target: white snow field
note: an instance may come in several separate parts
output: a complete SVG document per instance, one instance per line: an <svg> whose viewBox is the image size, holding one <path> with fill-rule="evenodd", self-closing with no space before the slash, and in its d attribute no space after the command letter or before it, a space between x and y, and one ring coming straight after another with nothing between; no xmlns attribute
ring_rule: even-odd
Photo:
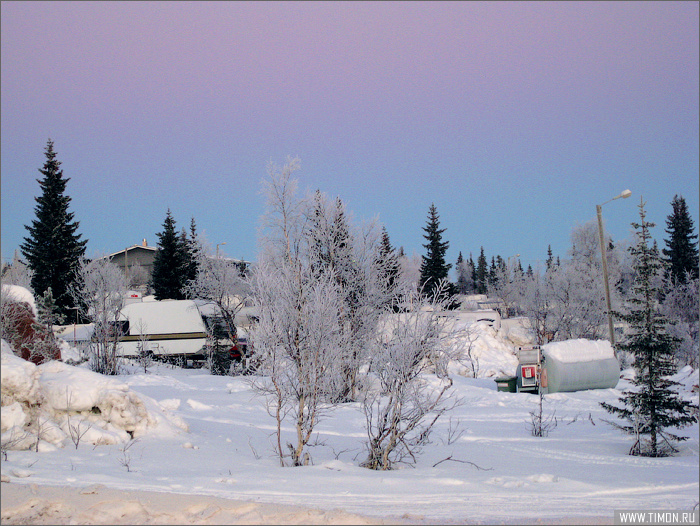
<svg viewBox="0 0 700 526"><path fill-rule="evenodd" d="M55 362L36 367L15 357L3 341L2 368L2 438L24 422L29 401L41 400L48 440L39 442L39 450L9 450L2 460L2 524L254 524L612 524L615 510L698 510L699 488L698 423L678 432L690 439L679 444L679 454L664 459L628 456L633 440L602 420L613 418L598 405L602 401L614 402L629 384L630 370L624 370L618 388L546 394L543 412L556 418L556 426L542 439L531 435L529 414L539 406L536 394L497 392L494 376L515 373L514 345L493 329L483 328L477 349L480 377L476 379L454 374L454 388L463 403L438 421L414 466L379 473L358 466L365 459L364 417L358 403L336 407L319 424L311 453L313 466L281 468L272 448L275 423L244 377L211 376L206 370L186 370L154 364L146 374L133 364L127 374L106 378L84 369ZM676 375L684 395L698 404L698 371L685 368ZM72 430L89 428L76 447L66 420L70 410ZM287 422L284 431L293 441L293 425Z"/></svg>

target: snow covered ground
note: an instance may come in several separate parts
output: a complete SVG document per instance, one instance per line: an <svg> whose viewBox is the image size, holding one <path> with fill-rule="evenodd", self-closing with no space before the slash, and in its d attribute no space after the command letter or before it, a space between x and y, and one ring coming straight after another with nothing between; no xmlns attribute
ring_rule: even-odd
<svg viewBox="0 0 700 526"><path fill-rule="evenodd" d="M275 422L252 391L247 377L212 376L205 370L186 370L155 364L146 374L134 365L128 374L108 379L64 365L48 364L35 376L41 392L53 393L50 417L55 426L66 428L60 402L75 388L75 401L101 409L93 412L92 443L85 437L76 448L69 435L53 444L41 443L40 451L9 451L2 465L2 523L150 523L213 524L256 523L303 524L380 523L443 524L612 523L614 510L698 510L699 456L698 424L679 433L690 437L674 458L641 458L627 455L632 440L601 420L612 418L598 404L602 401L614 402L629 382L623 378L616 388L546 395L544 413L555 416L557 424L544 439L530 435L530 412L537 408L538 396L497 391L493 376L514 371L515 361L504 338L488 330L479 341L480 374L492 377L469 378L456 375L455 388L463 403L440 421L414 466L382 473L358 467L365 456L364 417L358 404L345 404L332 411L318 426L311 467L281 468L272 450ZM3 357L3 430L11 417L21 422L22 416L6 404L6 390L14 381L16 393L28 388L12 357ZM676 377L686 395L698 403L698 371L685 368ZM112 428L99 418L118 413ZM284 430L292 436L291 423Z"/></svg>

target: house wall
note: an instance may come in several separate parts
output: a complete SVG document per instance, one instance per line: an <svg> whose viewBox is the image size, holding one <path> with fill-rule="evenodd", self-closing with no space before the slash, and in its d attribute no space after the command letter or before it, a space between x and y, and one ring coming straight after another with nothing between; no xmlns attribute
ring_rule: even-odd
<svg viewBox="0 0 700 526"><path fill-rule="evenodd" d="M136 246L124 250L111 256L111 261L122 269L126 274L131 286L138 288L142 288L147 287L152 275L154 261L156 250L153 248L147 248Z"/></svg>

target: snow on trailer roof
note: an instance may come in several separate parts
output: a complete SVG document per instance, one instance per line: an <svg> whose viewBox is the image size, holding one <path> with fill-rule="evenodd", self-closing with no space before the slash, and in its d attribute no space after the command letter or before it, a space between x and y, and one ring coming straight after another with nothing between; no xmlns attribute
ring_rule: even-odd
<svg viewBox="0 0 700 526"><path fill-rule="evenodd" d="M562 363L589 362L614 358L614 351L608 340L599 340L574 339L564 341L549 343L542 346L542 351L545 356L557 360Z"/></svg>
<svg viewBox="0 0 700 526"><path fill-rule="evenodd" d="M205 328L200 312L195 302L191 300L164 300L160 301L137 302L129 304L123 307L120 315L121 319L130 321L130 331L139 330L138 326L142 321L149 334L166 334L180 332L204 332Z"/></svg>
<svg viewBox="0 0 700 526"><path fill-rule="evenodd" d="M68 341L89 341L91 338L94 331L94 324L90 323L91 324L81 324L60 326L56 326L53 331L58 338Z"/></svg>

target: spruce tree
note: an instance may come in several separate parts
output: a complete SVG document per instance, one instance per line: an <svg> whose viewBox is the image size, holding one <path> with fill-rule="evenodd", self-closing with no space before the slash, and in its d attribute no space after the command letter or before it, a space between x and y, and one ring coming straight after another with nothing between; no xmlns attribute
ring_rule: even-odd
<svg viewBox="0 0 700 526"><path fill-rule="evenodd" d="M689 214L685 199L681 196L675 195L671 203L673 211L667 218L666 224L668 228L664 231L670 236L665 241L667 248L662 250L669 267L668 272L674 283L686 283L686 275L695 280L698 276L698 252L697 241L698 235L694 233L694 223Z"/></svg>
<svg viewBox="0 0 700 526"><path fill-rule="evenodd" d="M548 245L547 255L546 264L546 269L550 269L553 265L554 259L553 260L553 255L551 245Z"/></svg>
<svg viewBox="0 0 700 526"><path fill-rule="evenodd" d="M457 277L456 284L456 292L463 295L468 293L469 291L470 273L468 267L468 263L464 261L463 256L460 250L458 257L455 268L456 268Z"/></svg>
<svg viewBox="0 0 700 526"><path fill-rule="evenodd" d="M387 301L391 302L398 286L398 279L400 271L400 266L398 256L391 243L387 230L383 227L378 253L378 265L384 281L387 293Z"/></svg>
<svg viewBox="0 0 700 526"><path fill-rule="evenodd" d="M186 248L185 255L185 262L184 283L186 284L196 279L199 268L199 255L201 248L197 235L195 219L192 216L190 226L190 232L189 237L185 237L184 244Z"/></svg>
<svg viewBox="0 0 700 526"><path fill-rule="evenodd" d="M477 270L477 265L474 263L472 253L470 253L469 264L469 268L471 272L471 283L470 292L476 292L478 279Z"/></svg>
<svg viewBox="0 0 700 526"><path fill-rule="evenodd" d="M481 249L480 255L477 261L476 270L476 277L475 282L476 290L477 294L484 294L487 292L488 272L488 266L484 251L483 245Z"/></svg>
<svg viewBox="0 0 700 526"><path fill-rule="evenodd" d="M185 299L183 289L185 284L186 268L186 256L187 248L182 239L176 232L175 227L176 222L172 216L170 209L168 209L163 225L163 231L157 234L158 240L158 250L155 255L153 266L151 286L156 300L171 299Z"/></svg>
<svg viewBox="0 0 700 526"><path fill-rule="evenodd" d="M629 249L634 259L633 266L635 277L629 302L629 313L615 315L630 324L631 333L627 339L618 345L619 349L630 352L634 358L633 366L636 374L633 380L634 389L624 393L619 400L624 407L601 403L607 411L626 420L628 424L618 426L624 431L634 435L636 439L629 454L657 457L664 456L676 451L671 442L682 441L688 438L669 433L668 428L681 428L693 423L696 417L691 414L692 409L697 407L682 399L674 388L679 385L668 377L676 372L674 353L678 340L666 333L667 319L658 311L656 278L662 269L662 262L658 252L650 243L650 229L655 225L646 221L643 201L639 204L641 223L631 223L636 230L637 244Z"/></svg>
<svg viewBox="0 0 700 526"><path fill-rule="evenodd" d="M42 297L50 287L56 314L59 318L68 316L74 302L69 291L75 279L75 273L84 254L87 240L80 241L81 235L76 232L80 223L74 220L74 214L68 211L71 198L65 194L66 184L71 179L65 178L53 148L54 144L49 138L45 152L46 160L40 172L44 179L37 179L43 193L34 199L37 204L35 208L36 218L30 226L24 225L29 233L20 247L29 267L33 272L31 286L36 297Z"/></svg>
<svg viewBox="0 0 700 526"><path fill-rule="evenodd" d="M497 267L495 257L492 256L491 262L489 268L487 280L487 291L488 289L488 284L495 288L497 285Z"/></svg>
<svg viewBox="0 0 700 526"><path fill-rule="evenodd" d="M451 264L447 264L445 258L446 251L449 247L449 242L442 240L442 235L447 229L439 229L439 215L434 204L431 204L428 217L427 225L423 229L425 233L424 237L428 242L422 246L427 249L427 254L422 257L420 280L420 285L427 296L433 296L435 290L439 287L442 280L447 279ZM450 287L448 294L452 292Z"/></svg>

